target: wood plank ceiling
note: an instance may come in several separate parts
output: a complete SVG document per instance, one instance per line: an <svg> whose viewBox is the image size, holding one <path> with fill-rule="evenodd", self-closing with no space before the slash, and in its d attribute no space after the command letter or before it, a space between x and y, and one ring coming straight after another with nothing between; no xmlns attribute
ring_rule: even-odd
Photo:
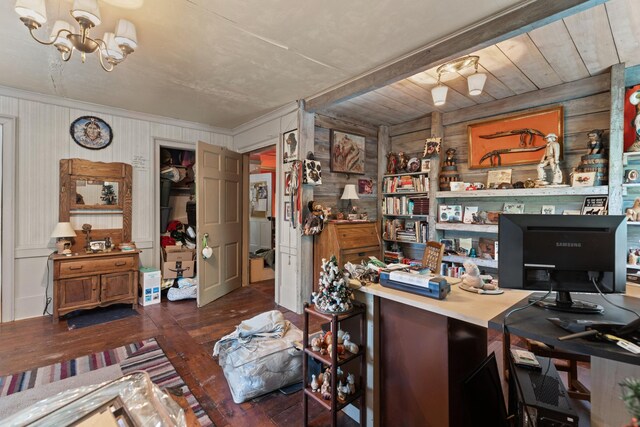
<svg viewBox="0 0 640 427"><path fill-rule="evenodd" d="M640 64L640 0L614 0L472 53L479 56L479 71L488 74L482 95L468 96L466 77L473 73L473 69L462 70L458 73L444 73L440 81L449 88L445 105L438 107L433 105L431 90L437 83L436 67L384 87L333 105L319 112L339 118L377 125L393 125L409 121L426 115L434 111L448 112L467 107L542 89L600 74L616 63L624 62L627 67Z"/></svg>

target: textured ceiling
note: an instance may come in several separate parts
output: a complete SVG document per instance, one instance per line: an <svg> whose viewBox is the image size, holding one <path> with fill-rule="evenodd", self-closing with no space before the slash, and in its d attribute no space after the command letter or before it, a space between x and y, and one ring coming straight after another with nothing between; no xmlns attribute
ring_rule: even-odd
<svg viewBox="0 0 640 427"><path fill-rule="evenodd" d="M352 78L520 2L516 0L451 0L339 1L259 0L233 1L211 0L146 0L141 8L135 9L116 7L108 3L125 4L126 0L112 0L100 3L103 21L91 34L96 37L114 29L116 20L121 16L130 20L137 26L139 49L112 73L103 72L92 55L83 65L77 56L67 63L61 61L55 48L35 43L13 10L14 0L3 0L0 8L0 85L229 128L236 126L296 99L304 98ZM47 0L48 23L37 33L46 38L53 23L58 17L70 21L68 0Z"/></svg>

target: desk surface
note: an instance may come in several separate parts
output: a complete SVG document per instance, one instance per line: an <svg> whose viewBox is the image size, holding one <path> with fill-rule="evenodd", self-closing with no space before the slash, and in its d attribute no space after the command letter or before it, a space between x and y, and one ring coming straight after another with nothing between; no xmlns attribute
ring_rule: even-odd
<svg viewBox="0 0 640 427"><path fill-rule="evenodd" d="M634 315L611 305L598 294L572 294L572 298L596 303L602 305L605 310L604 314L579 314L548 310L535 306L516 312L512 313L507 320L508 332L511 334L543 342L558 348L570 351L636 365L640 365L640 355L635 355L612 343L591 341L581 338L565 341L561 341L557 338L571 333L549 322L547 318L555 317L570 320L586 319L600 321L605 320L626 323L636 319ZM607 295L607 299L621 306L640 313L640 299L617 294L615 295ZM490 328L502 331L504 315L512 309L508 308L488 322ZM516 304L513 308L527 306L527 300L525 299ZM543 296L544 292L536 295Z"/></svg>
<svg viewBox="0 0 640 427"><path fill-rule="evenodd" d="M516 290L506 289L504 293L499 295L484 295L468 292L461 289L456 285L451 286L451 292L443 301L385 287L378 284L372 284L359 288L360 291L408 305L438 314L484 327L488 327L488 321L527 297L531 292Z"/></svg>

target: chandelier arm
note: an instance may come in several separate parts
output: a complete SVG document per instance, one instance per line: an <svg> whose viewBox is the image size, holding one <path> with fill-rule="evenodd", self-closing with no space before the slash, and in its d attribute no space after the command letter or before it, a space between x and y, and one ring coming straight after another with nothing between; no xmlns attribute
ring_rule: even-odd
<svg viewBox="0 0 640 427"><path fill-rule="evenodd" d="M64 62L68 62L71 58L73 53L73 49L66 51L67 55L65 57L65 52L61 52L61 57Z"/></svg>
<svg viewBox="0 0 640 427"><path fill-rule="evenodd" d="M105 51L106 49L106 45L103 40L99 39L94 40L98 43L98 55L100 64L103 70L107 72L110 72L114 70L115 66L113 63L109 63L111 67L109 69L105 64L103 59L103 55L102 53L103 49L102 45L105 45Z"/></svg>
<svg viewBox="0 0 640 427"><path fill-rule="evenodd" d="M49 42L42 41L35 36L34 32L35 28L30 28L29 31L33 39L39 43L43 45L53 45L61 34L64 33L72 34L69 30L65 29L60 29L56 35L51 37L53 39Z"/></svg>

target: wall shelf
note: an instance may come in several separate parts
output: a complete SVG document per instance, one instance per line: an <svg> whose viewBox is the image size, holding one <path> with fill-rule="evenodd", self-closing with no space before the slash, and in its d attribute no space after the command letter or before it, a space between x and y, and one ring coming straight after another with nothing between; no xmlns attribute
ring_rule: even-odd
<svg viewBox="0 0 640 427"><path fill-rule="evenodd" d="M626 152L624 153L623 154L623 165L627 165L629 161L640 160L640 152Z"/></svg>
<svg viewBox="0 0 640 427"><path fill-rule="evenodd" d="M418 219L427 218L430 216L426 214L412 214L414 215L406 214L387 214L383 213L382 216L387 217L407 218L412 219L414 218ZM636 224L640 224L640 221L639 223Z"/></svg>
<svg viewBox="0 0 640 427"><path fill-rule="evenodd" d="M388 196L393 196L414 195L423 195L428 196L428 192L414 192L404 191L406 192L400 191L396 191L398 192L386 193L382 193L383 195Z"/></svg>
<svg viewBox="0 0 640 427"><path fill-rule="evenodd" d="M428 175L429 173L429 171L424 171L426 172L411 172L395 174L384 174L383 177L390 177L405 176L409 176Z"/></svg>
<svg viewBox="0 0 640 427"><path fill-rule="evenodd" d="M495 268L496 270L498 267L498 261L491 259L464 257L466 256L449 255L445 255L442 260L445 262L463 263L467 261L470 261L474 263L479 267Z"/></svg>
<svg viewBox="0 0 640 427"><path fill-rule="evenodd" d="M455 223L439 222L435 224L435 228L438 230L470 231L471 232L498 233L498 224L477 224Z"/></svg>
<svg viewBox="0 0 640 427"><path fill-rule="evenodd" d="M502 197L560 196L576 196L599 195L607 195L609 190L607 186L595 186L591 187L557 187L535 188L497 190L456 191L440 191L436 192L436 198L469 198Z"/></svg>
<svg viewBox="0 0 640 427"><path fill-rule="evenodd" d="M426 243L421 242L409 241L399 240L395 240L383 238L383 239L385 242L398 243L409 244L426 245Z"/></svg>

